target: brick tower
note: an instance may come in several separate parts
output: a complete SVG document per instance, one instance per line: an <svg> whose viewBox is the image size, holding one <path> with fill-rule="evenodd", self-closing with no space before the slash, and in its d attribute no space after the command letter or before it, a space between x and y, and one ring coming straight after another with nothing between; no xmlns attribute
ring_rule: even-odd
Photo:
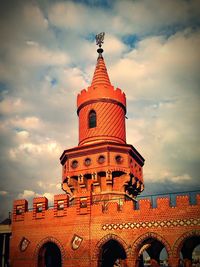
<svg viewBox="0 0 200 267"><path fill-rule="evenodd" d="M126 143L125 114L126 116L126 97L120 88L115 89L111 83L108 75L104 59L102 55L103 51L101 47L101 43L99 43L98 56L96 66L91 84L88 88L81 91L77 98L77 114L79 118L79 143L77 147L65 150L60 159L63 167L62 176L62 188L70 197L71 201L85 194L92 194L93 200L110 200L119 198L125 200L130 198L134 200L137 195L144 189L142 168L144 164L144 159L133 146Z"/></svg>

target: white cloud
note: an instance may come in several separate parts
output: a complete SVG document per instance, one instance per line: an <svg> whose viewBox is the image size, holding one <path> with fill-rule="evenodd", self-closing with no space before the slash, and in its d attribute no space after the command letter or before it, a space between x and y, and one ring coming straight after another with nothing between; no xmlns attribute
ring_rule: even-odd
<svg viewBox="0 0 200 267"><path fill-rule="evenodd" d="M22 14L25 21L23 22L26 22L30 27L30 25L37 30L39 29L46 30L48 29L48 21L44 16L40 8L36 5L32 5L31 3L27 3L23 8L22 10ZM24 26L26 26L25 24Z"/></svg>
<svg viewBox="0 0 200 267"><path fill-rule="evenodd" d="M28 67L32 67L30 66L37 67L46 65L49 66L60 65L64 65L69 63L69 57L66 52L55 51L45 48L47 47L35 46L31 45L33 46L28 45L22 48L24 49L18 48L12 50L13 54L12 56L13 58L16 62L17 63L21 65L22 64Z"/></svg>
<svg viewBox="0 0 200 267"><path fill-rule="evenodd" d="M24 190L22 194L21 192L17 197L19 199L25 199L29 200L37 197L42 196L46 197L49 201L51 203L52 203L54 198L54 194L48 192L42 193L44 194L39 194L31 190Z"/></svg>
<svg viewBox="0 0 200 267"><path fill-rule="evenodd" d="M37 117L34 116L22 118L17 116L18 117L14 117L16 118L10 121L10 125L12 125L12 126L17 128L32 129L36 129L42 126L42 124L41 120Z"/></svg>
<svg viewBox="0 0 200 267"><path fill-rule="evenodd" d="M17 135L19 139L23 140L23 141L28 139L29 135L29 132L25 130L24 130L17 132Z"/></svg>
<svg viewBox="0 0 200 267"><path fill-rule="evenodd" d="M52 203L54 199L54 194L47 192L42 195L47 198L50 203Z"/></svg>
<svg viewBox="0 0 200 267"><path fill-rule="evenodd" d="M168 97L176 96L181 90L183 94L188 94L191 92L185 87L187 82L190 87L196 86L196 81L198 77L198 72L200 57L198 50L200 43L200 33L198 32L187 31L179 33L168 39L164 39L163 37L153 37L147 38L139 42L137 48L134 49L110 68L110 75L116 84L126 89L128 99L141 97L144 98L158 98L165 95Z"/></svg>
<svg viewBox="0 0 200 267"><path fill-rule="evenodd" d="M105 40L104 49L108 57L113 57L113 55L117 56L118 57L124 52L128 50L127 47L120 39L113 35L107 34L105 38Z"/></svg>
<svg viewBox="0 0 200 267"><path fill-rule="evenodd" d="M46 186L44 182L39 180L40 181L37 181L38 186L42 188L45 188Z"/></svg>
<svg viewBox="0 0 200 267"><path fill-rule="evenodd" d="M198 0L194 0L187 2L179 0L175 1L171 0L166 1L154 0L148 2L144 0L140 1L130 1L127 0L123 1L117 1L115 7L117 13L120 13L121 17L125 20L127 24L133 26L129 28L129 31L136 33L155 32L159 30L160 28L175 25L185 24L190 22L192 16L194 18L198 18L200 5Z"/></svg>
<svg viewBox="0 0 200 267"><path fill-rule="evenodd" d="M59 184L56 184L56 188L59 189L61 189L61 183L57 183Z"/></svg>
<svg viewBox="0 0 200 267"><path fill-rule="evenodd" d="M17 198L20 199L31 199L35 197L39 196L37 193L31 190L24 190L23 193L20 193Z"/></svg>
<svg viewBox="0 0 200 267"><path fill-rule="evenodd" d="M5 196L9 193L7 191L0 191L0 196Z"/></svg>
<svg viewBox="0 0 200 267"><path fill-rule="evenodd" d="M54 159L59 156L62 150L61 150L60 146L61 145L56 142L51 140L46 140L46 143L40 143L36 144L32 143L25 143L19 144L19 146L15 148L10 149L9 153L12 160L21 161L24 157L24 160L29 160L31 161L36 159L40 160L38 159L43 155L49 158L53 157L52 158Z"/></svg>
<svg viewBox="0 0 200 267"><path fill-rule="evenodd" d="M25 106L23 106L27 104L23 103L23 102L21 98L14 98L7 96L9 97L7 97L1 101L0 106L0 113L5 114L3 115L18 112L19 112L25 109Z"/></svg>
<svg viewBox="0 0 200 267"><path fill-rule="evenodd" d="M49 10L49 18L51 22L52 23L60 27L68 28L72 29L82 27L82 25L84 21L84 19L88 19L87 8L85 7L81 4L76 4L70 1L69 1L65 3L57 3L53 5L52 6Z"/></svg>
<svg viewBox="0 0 200 267"><path fill-rule="evenodd" d="M181 175L172 177L171 178L172 181L178 183L182 183L186 181L189 181L193 178L191 176L187 174L185 174Z"/></svg>

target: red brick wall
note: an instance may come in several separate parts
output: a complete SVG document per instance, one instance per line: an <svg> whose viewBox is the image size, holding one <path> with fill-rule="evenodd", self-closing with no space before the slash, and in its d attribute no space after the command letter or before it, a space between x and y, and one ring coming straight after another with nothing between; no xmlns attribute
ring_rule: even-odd
<svg viewBox="0 0 200 267"><path fill-rule="evenodd" d="M33 200L34 211L23 211L23 216L16 215L16 206L20 204L26 206L27 202L23 200L18 200L14 202L12 230L11 249L11 267L19 267L36 266L38 250L48 240L56 243L60 249L62 254L63 266L72 266L76 267L97 266L98 254L101 247L110 238L118 240L124 248L127 254L127 266L135 266L135 262L139 246L144 239L150 236L159 240L164 244L169 255L171 266L177 266L179 246L181 240L193 234L200 235L200 195L197 195L197 205L189 205L189 196L177 196L177 203L175 207L170 207L168 198L157 198L157 208L152 208L150 199L144 199L139 201L139 210L134 209L133 203L128 201L119 207L118 203L109 202L103 210L101 202L91 205L91 200L89 195L87 195L87 208L80 208L80 202L71 207L68 206L68 197L65 195L55 196L54 208L47 209L47 198L37 198ZM84 239L77 250L72 249L71 243L74 233ZM20 241L24 237L30 241L30 243L25 251L20 251ZM41 213L35 215L35 203L43 203L43 209ZM64 210L57 210L57 201L64 200Z"/></svg>

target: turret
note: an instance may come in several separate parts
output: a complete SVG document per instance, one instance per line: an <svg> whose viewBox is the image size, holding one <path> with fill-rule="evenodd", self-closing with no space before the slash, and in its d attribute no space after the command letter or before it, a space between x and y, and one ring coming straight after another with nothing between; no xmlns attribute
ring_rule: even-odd
<svg viewBox="0 0 200 267"><path fill-rule="evenodd" d="M144 164L144 159L132 145L126 144L126 131L125 126L126 104L126 97L122 90L113 86L110 81L103 56L102 57L103 49L101 48L103 34L97 35L98 55L96 66L91 84L88 88L81 91L77 98L77 112L79 119L79 143L77 147L65 150L60 159L63 166L62 173L62 177L63 181L62 186L63 190L69 195L70 200L81 197L92 195L93 201L101 199L111 200L116 198L123 199L135 199L138 194L144 189L143 180L143 173L142 168Z"/></svg>
<svg viewBox="0 0 200 267"><path fill-rule="evenodd" d="M103 49L101 49L98 58L91 85L86 89L82 90L80 94L77 97L77 113L79 117L79 145L83 145L88 144L105 141L112 141L123 144L126 143L125 121L126 107L126 97L124 93L119 88L115 89L111 84L107 71L103 56L102 55Z"/></svg>

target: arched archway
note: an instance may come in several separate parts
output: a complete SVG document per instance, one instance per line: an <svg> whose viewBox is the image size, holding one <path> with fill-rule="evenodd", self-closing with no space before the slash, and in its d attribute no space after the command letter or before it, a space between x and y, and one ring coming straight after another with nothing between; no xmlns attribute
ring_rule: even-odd
<svg viewBox="0 0 200 267"><path fill-rule="evenodd" d="M37 245L36 247L33 255L34 267L39 267L44 265L39 265L39 261L41 264L42 260L41 259L44 259L44 251L45 245L49 243L53 243L59 250L61 255L60 254L61 260L61 265L59 266L62 266L62 264L66 256L66 253L64 248L61 242L57 239L51 236L49 236L41 240L40 241ZM40 258L40 261L39 259Z"/></svg>
<svg viewBox="0 0 200 267"><path fill-rule="evenodd" d="M165 262L166 267L167 265L169 256L171 255L171 250L169 245L166 240L165 240L160 236L154 233L147 233L136 240L133 245L133 253L134 257L136 260L136 265L140 267L144 267L146 262L146 264L150 264L150 261L153 266L160 266L160 265L164 260Z"/></svg>
<svg viewBox="0 0 200 267"><path fill-rule="evenodd" d="M125 260L127 257L125 250L121 244L116 240L112 239L111 239L102 245L102 246L100 250L98 262L98 267L106 267L121 266L125 266Z"/></svg>
<svg viewBox="0 0 200 267"><path fill-rule="evenodd" d="M182 259L185 264L187 264L187 266L192 266L192 264L195 260L193 253L195 250L200 244L200 231L192 231L184 234L178 239L174 246L174 255Z"/></svg>
<svg viewBox="0 0 200 267"><path fill-rule="evenodd" d="M51 242L48 242L44 244L43 245L39 250L38 257L38 267L61 267L62 265L61 252L59 248L55 243Z"/></svg>
<svg viewBox="0 0 200 267"><path fill-rule="evenodd" d="M121 249L123 251L122 255L125 255L127 259L130 255L130 248L123 239L118 236L114 234L109 234L105 236L96 244L93 254L92 259L97 262L98 262L98 267L101 267L102 259L102 253L104 249L110 246L113 247L112 244L117 245L117 247ZM126 266L126 259L121 259L121 266L125 267ZM114 242L109 243L111 240L116 242L112 243ZM109 264L108 267L110 266ZM107 243L107 247L106 245Z"/></svg>

